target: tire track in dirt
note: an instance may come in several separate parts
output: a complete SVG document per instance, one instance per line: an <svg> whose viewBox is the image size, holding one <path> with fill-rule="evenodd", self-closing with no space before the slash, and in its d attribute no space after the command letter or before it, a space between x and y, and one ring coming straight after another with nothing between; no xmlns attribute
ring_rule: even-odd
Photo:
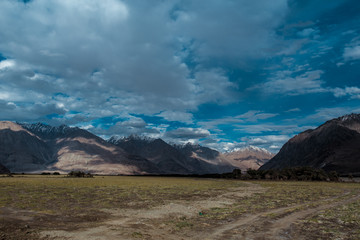
<svg viewBox="0 0 360 240"><path fill-rule="evenodd" d="M191 217L198 215L199 210L204 210L216 207L224 207L233 204L237 198L252 196L252 194L264 192L266 189L257 184L245 182L244 186L226 190L226 192L216 196L206 199L194 201L170 201L166 204L148 209L123 209L119 210L109 209L104 211L110 215L109 219L103 222L96 227L90 228L80 229L76 231L52 230L48 231L42 231L40 235L53 239L65 239L69 240L76 239L92 240L109 239L109 240L116 239L135 239L131 236L131 232L142 231L146 239L167 239L165 240L190 239L172 235L166 228L162 229L157 226L154 226L155 220L167 218L172 215Z"/></svg>
<svg viewBox="0 0 360 240"><path fill-rule="evenodd" d="M299 208L300 209L309 205L309 203L306 203L284 207L254 214L248 214L232 223L227 224L215 229L206 239L228 239L235 236L229 233L234 230L238 230L237 232L242 233L242 235L239 239L289 239L294 239L293 236L290 236L288 231L293 223L299 220L307 217L319 211L339 206L340 205L350 203L360 199L360 195L357 196L334 202L316 207L294 212L287 215L287 211L290 210ZM317 201L312 203L317 204L328 201L334 201L350 193L345 191L344 195L334 197ZM272 214L279 215L284 215L284 216L272 222L265 217ZM238 229L244 230L249 227L262 229L262 232L243 232Z"/></svg>
<svg viewBox="0 0 360 240"><path fill-rule="evenodd" d="M336 207L340 205L343 205L351 203L360 199L360 195L351 198L336 202L323 205L320 206L315 208L312 208L297 212L295 212L280 219L275 221L271 226L272 230L270 232L266 233L268 238L271 239L292 239L295 237L289 235L289 231L291 227L292 224L301 219L303 219L320 211Z"/></svg>

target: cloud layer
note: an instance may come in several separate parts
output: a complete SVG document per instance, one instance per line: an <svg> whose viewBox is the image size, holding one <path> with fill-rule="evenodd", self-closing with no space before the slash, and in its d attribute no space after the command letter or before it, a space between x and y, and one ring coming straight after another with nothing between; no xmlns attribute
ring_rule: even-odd
<svg viewBox="0 0 360 240"><path fill-rule="evenodd" d="M32 122L39 121L51 124L69 124L86 128L105 137L112 135L142 134L154 137L162 137L175 142L199 142L223 151L245 144L256 144L277 151L285 140L308 126L317 126L323 118L314 118L324 109L338 109L338 114L348 111L355 111L360 99L359 70L360 52L359 25L360 19L356 11L360 6L356 1L349 0L324 5L317 1L313 2L292 0L222 1L208 0L205 4L197 1L181 0L164 1L90 0L38 0L24 1L2 0L0 7L0 119ZM307 119L307 122L288 124L290 120L296 118Z"/></svg>

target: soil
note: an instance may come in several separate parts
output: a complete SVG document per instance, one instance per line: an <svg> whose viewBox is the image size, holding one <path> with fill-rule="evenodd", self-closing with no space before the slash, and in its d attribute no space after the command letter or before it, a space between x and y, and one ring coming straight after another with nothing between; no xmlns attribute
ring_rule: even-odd
<svg viewBox="0 0 360 240"><path fill-rule="evenodd" d="M343 200L339 200L342 196L335 198L331 198L313 203L315 205L322 205L308 209L306 204L294 205L290 207L279 208L274 210L259 213L246 216L230 224L218 228L213 231L209 239L248 239L261 240L265 239L269 240L288 239L310 239L302 236L301 232L293 230L299 220L303 219L319 212L320 211L336 207L344 204L348 204L360 200L360 195ZM277 218L271 221L265 217L272 214L278 216ZM306 209L289 213L291 209L302 209L307 208ZM329 201L332 203L322 204L321 203Z"/></svg>
<svg viewBox="0 0 360 240"><path fill-rule="evenodd" d="M199 218L199 211L214 208L222 208L234 204L236 199L263 192L267 189L253 183L245 183L251 186L233 189L223 194L204 200L181 200L168 202L156 207L145 209L103 209L90 219L86 218L82 219L65 216L61 217L43 213L5 208L0 208L0 240L16 239L73 240L101 240L106 239L110 240L125 239L167 239L171 240L190 239L253 239L257 240L266 239L304 239L300 232L296 230L296 226L299 221L323 210L360 200L360 193L356 196L344 193L340 196L330 198L309 204L299 204L240 216L234 219L225 219L221 221L201 221L200 226L192 227L191 219Z"/></svg>

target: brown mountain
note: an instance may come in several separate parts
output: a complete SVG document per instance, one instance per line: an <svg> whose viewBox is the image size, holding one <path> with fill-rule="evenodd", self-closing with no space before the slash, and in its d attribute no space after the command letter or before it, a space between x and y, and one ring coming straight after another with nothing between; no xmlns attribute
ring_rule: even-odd
<svg viewBox="0 0 360 240"><path fill-rule="evenodd" d="M27 172L43 170L47 166L53 162L53 153L50 147L43 141L37 136L22 127L18 124L12 122L6 121L0 121L0 163L6 167L12 172Z"/></svg>
<svg viewBox="0 0 360 240"><path fill-rule="evenodd" d="M126 138L119 138L113 137L109 139L109 142L120 147L131 154L136 154L147 159L156 165L160 169L161 173L168 174L194 174L215 173L231 171L235 168L230 165L222 163L218 161L219 152L202 146L189 144L183 145L171 145L160 139L152 139L139 137L134 135Z"/></svg>
<svg viewBox="0 0 360 240"><path fill-rule="evenodd" d="M1 122L0 127L0 163L13 172L35 172L48 170L61 171L67 172L73 170L78 170L95 173L106 174L132 174L157 173L158 169L155 165L146 159L128 154L122 149L109 143L85 130L77 128L72 128L64 125L57 127L53 127L42 124L18 124L11 122Z"/></svg>
<svg viewBox="0 0 360 240"><path fill-rule="evenodd" d="M243 171L245 171L250 168L256 170L271 159L274 155L274 154L270 152L265 149L253 146L249 146L244 148L238 149L234 149L236 150L231 152L225 153L223 154L227 161L234 166L235 166Z"/></svg>
<svg viewBox="0 0 360 240"><path fill-rule="evenodd" d="M308 130L301 133L292 138L283 146L278 154L267 163L263 165L260 169L278 169L287 167L306 166L323 169L327 171L331 171L334 170L342 174L360 174L360 114L350 114L328 121L314 130Z"/></svg>
<svg viewBox="0 0 360 240"><path fill-rule="evenodd" d="M0 122L0 163L13 172L25 172L58 171L66 172L77 170L101 174L197 174L230 172L235 168L246 169L250 167L255 168L267 157L260 157L252 151L242 152L241 156L233 157L235 153L224 155L215 150L195 144L177 145L171 145L160 139L152 139L133 136L119 139L114 137L107 141L85 130L75 127L70 127L63 125L55 127L39 123L35 124L21 124L10 122ZM253 165L244 165L252 161L258 162Z"/></svg>
<svg viewBox="0 0 360 240"><path fill-rule="evenodd" d="M201 169L201 174L206 173L219 173L230 172L237 167L232 165L228 161L223 158L221 153L213 149L199 145L200 144L193 144L189 143L184 145L174 145L180 152L186 156L187 160L191 165L192 169Z"/></svg>

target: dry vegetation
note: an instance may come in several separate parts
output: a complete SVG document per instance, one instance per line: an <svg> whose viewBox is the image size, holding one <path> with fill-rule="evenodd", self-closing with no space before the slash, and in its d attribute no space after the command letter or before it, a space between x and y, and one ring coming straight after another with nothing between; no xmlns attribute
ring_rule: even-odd
<svg viewBox="0 0 360 240"><path fill-rule="evenodd" d="M291 182L253 181L249 182L236 180L187 178L98 176L91 178L66 178L61 176L18 175L14 177L0 177L0 239L177 239L263 239L277 239L281 237L287 239L360 239L360 184L352 183L312 182Z"/></svg>

